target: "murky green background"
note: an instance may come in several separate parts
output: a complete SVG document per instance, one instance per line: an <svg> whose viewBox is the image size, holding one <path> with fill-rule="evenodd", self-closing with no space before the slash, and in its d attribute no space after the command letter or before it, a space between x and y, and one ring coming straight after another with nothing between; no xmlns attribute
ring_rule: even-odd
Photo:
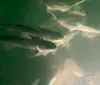
<svg viewBox="0 0 100 85"><path fill-rule="evenodd" d="M92 41L85 38L80 37L82 36L77 36L73 41L71 44L71 47L69 51L65 48L59 48L58 52L54 55L49 55L45 57L42 56L30 59L27 57L32 56L34 55L33 51L31 51L23 49L16 48L9 50L4 50L2 49L2 45L0 45L0 68L3 68L4 70L4 71L0 73L0 85L29 85L38 78L40 78L40 82L39 85L47 85L49 81L53 76L53 75L57 69L58 68L53 68L53 63L54 65L56 64L59 68L59 64L61 64L64 60L66 58L70 57L76 60L80 65L83 68L87 71L91 71L100 70L99 60L100 54L100 37L98 37L94 40L96 41L90 42ZM0 24L10 23L21 24L29 25L35 27L51 18L51 15L46 12L46 9L44 5L42 3L40 6L39 2L42 0L1 0L0 3ZM100 21L100 4L99 6L100 1L98 0L90 0L93 2L89 2L87 1L84 5L84 9L85 9L87 14L87 18L86 23L91 26L98 27L99 27ZM48 1L45 0L45 3L50 2L50 0ZM60 2L64 2L64 0L59 0ZM71 3L74 1L69 0L71 1L67 1ZM54 0L56 1L58 0Z"/></svg>

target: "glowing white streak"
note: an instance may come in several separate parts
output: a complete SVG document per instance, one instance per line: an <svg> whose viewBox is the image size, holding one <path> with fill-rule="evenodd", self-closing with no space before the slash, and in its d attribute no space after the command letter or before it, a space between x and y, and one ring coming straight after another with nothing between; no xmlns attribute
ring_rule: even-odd
<svg viewBox="0 0 100 85"><path fill-rule="evenodd" d="M72 5L71 8L80 4L86 1L87 0L82 0Z"/></svg>
<svg viewBox="0 0 100 85"><path fill-rule="evenodd" d="M78 23L77 26L77 30L81 31L82 33L83 31L82 35L83 33L83 37L87 37L92 40L93 38L100 34L100 31L95 29L95 28L90 27L86 26L83 25Z"/></svg>
<svg viewBox="0 0 100 85"><path fill-rule="evenodd" d="M86 1L87 0L82 0L70 6L64 4L62 5L55 4L50 6L51 5L46 5L48 10L54 11L59 10L62 12L64 12L68 11L75 6L76 6Z"/></svg>
<svg viewBox="0 0 100 85"><path fill-rule="evenodd" d="M70 32L76 30L76 27L74 26L69 24L63 20L56 20L61 26L69 30Z"/></svg>
<svg viewBox="0 0 100 85"><path fill-rule="evenodd" d="M83 16L83 17L87 15L83 12L77 11L69 11L69 13L77 15Z"/></svg>
<svg viewBox="0 0 100 85"><path fill-rule="evenodd" d="M38 52L35 56L40 56L41 55L46 56L50 53L56 54L55 53L57 49L58 48L54 49L41 49L38 47L35 48L39 51Z"/></svg>
<svg viewBox="0 0 100 85"><path fill-rule="evenodd" d="M46 5L48 10L54 11L59 10L62 12L66 12L66 11L70 10L70 7L66 5L63 5L65 6L54 4L56 5L50 5L52 6Z"/></svg>
<svg viewBox="0 0 100 85"><path fill-rule="evenodd" d="M37 47L33 49L37 51L37 53L33 56L28 57L30 58L34 58L40 56L46 56L50 53L55 54L55 53L57 49L58 48L54 49L41 49L37 46Z"/></svg>
<svg viewBox="0 0 100 85"><path fill-rule="evenodd" d="M53 85L56 80L56 77L55 77L50 81L49 85Z"/></svg>
<svg viewBox="0 0 100 85"><path fill-rule="evenodd" d="M90 26L85 26L79 23L78 22L76 26L74 26L69 24L63 20L58 20L57 22L62 26L68 29L70 30L68 31L76 31L74 30L85 32L98 33L100 33L100 31L95 29L96 28L88 27Z"/></svg>
<svg viewBox="0 0 100 85"><path fill-rule="evenodd" d="M57 17L49 10L46 11L52 15L54 20L57 20Z"/></svg>
<svg viewBox="0 0 100 85"><path fill-rule="evenodd" d="M100 35L100 31L95 29L96 28L88 27L90 26L85 26L79 23L78 22L76 26L74 26L69 24L63 20L57 20L58 23L63 27L69 30L69 32L75 31L79 31L82 32L83 37L87 37L91 39L92 39L98 35L99 33Z"/></svg>
<svg viewBox="0 0 100 85"><path fill-rule="evenodd" d="M79 23L78 22L76 27L78 28L75 30L78 30L86 32L96 33L100 33L100 31L99 31L94 28L87 26L85 26Z"/></svg>

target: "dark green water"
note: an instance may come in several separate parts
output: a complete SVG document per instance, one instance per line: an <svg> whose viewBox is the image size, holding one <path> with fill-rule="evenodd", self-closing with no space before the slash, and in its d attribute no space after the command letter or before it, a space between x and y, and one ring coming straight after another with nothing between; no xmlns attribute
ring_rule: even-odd
<svg viewBox="0 0 100 85"><path fill-rule="evenodd" d="M41 80L41 84L39 85L44 85L48 82L46 82L48 80L49 70L50 69L48 64L47 58L36 58L30 59L27 57L32 56L33 56L34 53L31 51L17 48L10 50L6 51L1 48L2 47L1 45L0 56L0 65L4 71L3 71L1 76L0 77L0 85L4 85L2 84L9 85L16 85L13 83L21 83L18 85L31 85L32 81L37 80L35 79L40 78ZM2 0L4 1L0 1L0 24L12 23L19 24L23 24L33 26L38 26L40 23L46 19L46 16L48 17L48 15L46 15L46 11L44 8L44 6L40 6L38 3L38 1L26 0L20 0L22 1L14 0L15 1L11 0L7 1L8 0ZM48 60L53 59L49 57L51 59L48 59ZM45 19L44 18L45 15ZM45 77L44 75L45 73ZM42 81L46 81L44 82ZM52 60L51 61L52 63Z"/></svg>

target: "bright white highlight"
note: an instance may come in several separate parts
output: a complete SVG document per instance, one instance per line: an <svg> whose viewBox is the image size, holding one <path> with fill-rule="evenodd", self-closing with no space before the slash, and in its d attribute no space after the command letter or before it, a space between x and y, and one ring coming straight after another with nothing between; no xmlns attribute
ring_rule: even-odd
<svg viewBox="0 0 100 85"><path fill-rule="evenodd" d="M72 8L86 1L87 0L82 0L70 6L63 4L56 4L50 5L46 5L48 10L53 11L57 11L58 10L62 12L64 12L68 11Z"/></svg>

